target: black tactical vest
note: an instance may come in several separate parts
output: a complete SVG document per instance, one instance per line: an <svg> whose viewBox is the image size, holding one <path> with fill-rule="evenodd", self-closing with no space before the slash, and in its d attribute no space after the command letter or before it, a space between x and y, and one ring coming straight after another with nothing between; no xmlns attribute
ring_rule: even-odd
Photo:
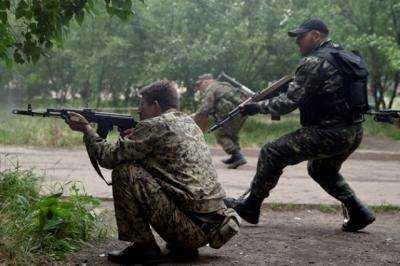
<svg viewBox="0 0 400 266"><path fill-rule="evenodd" d="M341 87L334 90L320 88L316 95L308 99L304 102L300 103L299 107L300 111L300 121L303 126L307 126L318 125L328 127L342 126L362 122L363 118L362 114L366 112L369 108L367 97L366 85L368 73L363 62L361 57L353 53L348 52L339 47L335 46L329 41L310 55L315 56L325 59L337 69L343 78L343 83Z"/></svg>

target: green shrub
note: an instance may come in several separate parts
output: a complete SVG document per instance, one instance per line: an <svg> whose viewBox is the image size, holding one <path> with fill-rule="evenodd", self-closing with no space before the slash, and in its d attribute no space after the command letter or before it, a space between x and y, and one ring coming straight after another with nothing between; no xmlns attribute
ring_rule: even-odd
<svg viewBox="0 0 400 266"><path fill-rule="evenodd" d="M65 253L75 251L82 247L86 242L94 240L103 240L108 234L108 228L102 220L101 215L97 215L93 210L100 205L98 200L88 196L78 183L70 183L70 197L62 198L62 190L44 195L39 194L40 180L32 171L25 171L17 169L0 172L0 265L2 259L11 264L36 264L61 259Z"/></svg>

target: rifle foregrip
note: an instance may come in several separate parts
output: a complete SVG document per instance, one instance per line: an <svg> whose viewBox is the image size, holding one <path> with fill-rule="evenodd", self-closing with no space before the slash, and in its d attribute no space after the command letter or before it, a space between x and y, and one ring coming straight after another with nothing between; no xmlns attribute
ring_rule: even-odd
<svg viewBox="0 0 400 266"><path fill-rule="evenodd" d="M206 132L211 133L221 127L220 124L216 124L214 125Z"/></svg>

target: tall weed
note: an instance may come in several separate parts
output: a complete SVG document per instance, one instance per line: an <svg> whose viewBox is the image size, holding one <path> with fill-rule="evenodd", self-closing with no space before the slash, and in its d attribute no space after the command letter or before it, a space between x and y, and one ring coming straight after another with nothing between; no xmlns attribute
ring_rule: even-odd
<svg viewBox="0 0 400 266"><path fill-rule="evenodd" d="M63 186L57 191L42 196L39 192L41 179L31 171L17 169L0 172L0 262L5 261L9 264L39 264L60 259L68 252L76 251L89 241L100 241L106 238L108 234L108 228L103 221L101 215L95 214L94 209L100 205L98 200L88 195L78 183L69 183L69 197L63 199Z"/></svg>

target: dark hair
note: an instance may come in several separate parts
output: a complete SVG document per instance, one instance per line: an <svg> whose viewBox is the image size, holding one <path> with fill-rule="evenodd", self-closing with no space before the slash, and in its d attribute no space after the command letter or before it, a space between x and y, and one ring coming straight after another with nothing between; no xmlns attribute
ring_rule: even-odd
<svg viewBox="0 0 400 266"><path fill-rule="evenodd" d="M170 108L179 109L179 94L177 88L177 83L167 80L159 80L147 86L140 90L140 95L144 98L147 103L152 103L157 102L161 108L162 113Z"/></svg>

